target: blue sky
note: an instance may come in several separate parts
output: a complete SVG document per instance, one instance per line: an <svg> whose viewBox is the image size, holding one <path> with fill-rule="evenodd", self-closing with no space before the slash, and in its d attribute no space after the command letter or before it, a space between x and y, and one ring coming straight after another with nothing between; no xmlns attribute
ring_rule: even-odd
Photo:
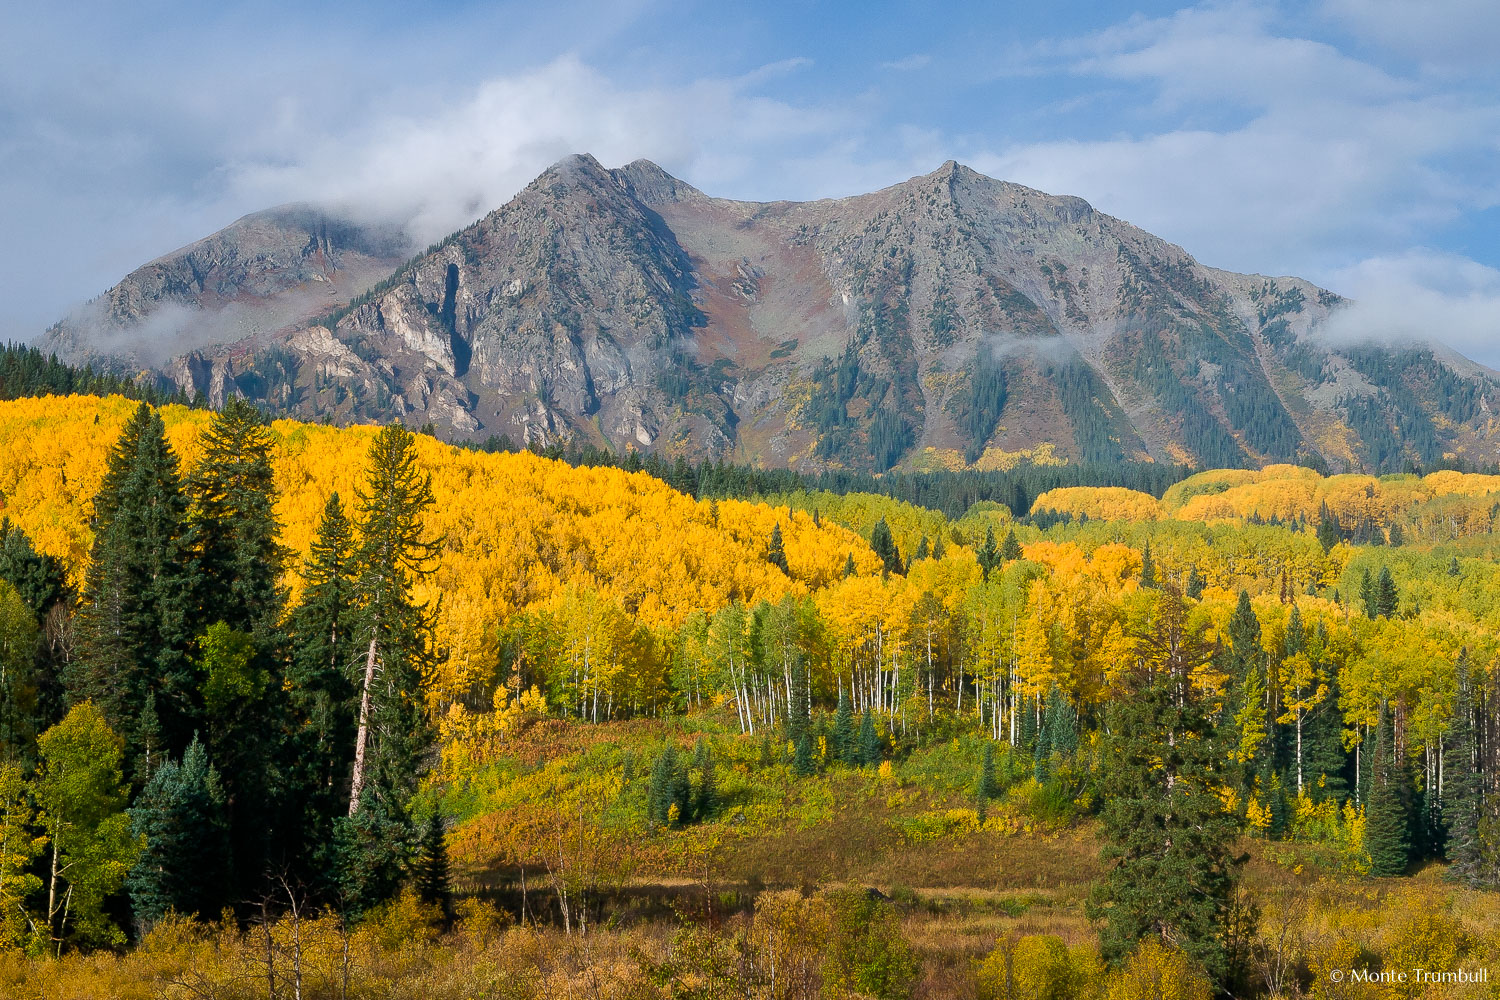
<svg viewBox="0 0 1500 1000"><path fill-rule="evenodd" d="M141 263L257 209L297 199L329 202L410 225L420 239L433 239L499 205L555 158L588 150L610 166L644 155L712 194L755 199L823 197L871 190L957 159L985 173L1089 201L1183 246L1206 264L1243 271L1301 275L1361 300L1360 329L1374 336L1432 335L1500 367L1500 6L1488 0L1316 0L1310 3L890 3L706 3L192 4L148 2L12 11L0 41L0 338L24 339Z"/></svg>

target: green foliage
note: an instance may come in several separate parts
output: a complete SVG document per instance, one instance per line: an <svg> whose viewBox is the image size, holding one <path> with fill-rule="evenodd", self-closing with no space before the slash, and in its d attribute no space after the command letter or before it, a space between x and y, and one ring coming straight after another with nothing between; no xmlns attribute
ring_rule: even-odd
<svg viewBox="0 0 1500 1000"><path fill-rule="evenodd" d="M33 789L41 826L48 839L48 906L42 922L50 947L60 950L66 945L123 945L125 936L111 917L107 902L121 887L142 846L131 832L130 818L125 811L127 790L120 775L123 754L119 737L110 729L101 711L86 701L74 707L61 722L38 737L39 766Z"/></svg>
<svg viewBox="0 0 1500 1000"><path fill-rule="evenodd" d="M129 810L133 832L144 847L126 882L138 926L147 931L169 912L212 919L228 901L229 843L224 789L202 743L195 739L189 746L180 763L169 760L158 767Z"/></svg>
<svg viewBox="0 0 1500 1000"><path fill-rule="evenodd" d="M902 936L898 916L888 901L874 892L858 889L840 889L827 894L831 914L830 946L823 977L825 991L888 1000L906 1000L912 996L918 973L918 962L911 948Z"/></svg>
<svg viewBox="0 0 1500 1000"><path fill-rule="evenodd" d="M1364 848L1370 859L1370 874L1389 877L1405 874L1409 860L1409 814L1400 779L1401 769L1394 760L1395 753L1390 721L1383 706L1370 761L1371 774L1364 832Z"/></svg>
<svg viewBox="0 0 1500 1000"><path fill-rule="evenodd" d="M1090 904L1091 915L1106 922L1101 937L1105 958L1120 960L1144 940L1171 941L1216 976L1227 976L1230 967L1229 928L1240 859L1229 854L1236 830L1217 792L1225 756L1214 737L1210 716L1185 684L1186 673L1168 670L1126 699L1111 703L1103 756L1110 763L1102 778L1101 832L1106 842L1100 858L1113 864Z"/></svg>
<svg viewBox="0 0 1500 1000"><path fill-rule="evenodd" d="M870 539L871 548L882 560L886 574L901 574L906 571L899 551L883 516L873 527Z"/></svg>

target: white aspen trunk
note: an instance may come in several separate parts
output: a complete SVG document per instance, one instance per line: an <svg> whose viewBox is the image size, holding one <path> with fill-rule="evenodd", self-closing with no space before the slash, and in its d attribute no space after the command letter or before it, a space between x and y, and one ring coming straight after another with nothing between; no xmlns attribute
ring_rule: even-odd
<svg viewBox="0 0 1500 1000"><path fill-rule="evenodd" d="M353 767L348 815L353 816L357 812L365 778L365 769L369 730L369 720L378 649L378 618L375 624L376 634L372 636L368 649L363 681Z"/></svg>

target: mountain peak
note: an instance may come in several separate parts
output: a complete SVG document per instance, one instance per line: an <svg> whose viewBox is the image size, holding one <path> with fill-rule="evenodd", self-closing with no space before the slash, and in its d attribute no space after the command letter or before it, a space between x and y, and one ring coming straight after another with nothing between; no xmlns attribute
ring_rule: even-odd
<svg viewBox="0 0 1500 1000"><path fill-rule="evenodd" d="M622 186L641 203L652 207L692 198L704 197L700 191L670 174L653 161L641 158L611 172Z"/></svg>

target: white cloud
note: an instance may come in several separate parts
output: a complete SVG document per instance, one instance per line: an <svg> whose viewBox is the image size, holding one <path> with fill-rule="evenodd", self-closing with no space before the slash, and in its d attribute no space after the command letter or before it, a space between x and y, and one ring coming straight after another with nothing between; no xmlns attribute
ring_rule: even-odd
<svg viewBox="0 0 1500 1000"><path fill-rule="evenodd" d="M1500 5L1491 0L1324 0L1323 13L1362 39L1424 64L1430 69L1445 74L1457 71L1494 72L1496 52L1500 49Z"/></svg>
<svg viewBox="0 0 1500 1000"><path fill-rule="evenodd" d="M1337 342L1372 340L1391 343L1439 341L1493 368L1500 368L1500 271L1460 256L1417 249L1397 255L1370 258L1326 276L1330 288L1354 299L1352 306L1336 313L1320 334Z"/></svg>
<svg viewBox="0 0 1500 1000"><path fill-rule="evenodd" d="M931 56L925 53L915 53L902 58L881 63L881 68L898 72L906 72L919 70L928 66L931 62Z"/></svg>

